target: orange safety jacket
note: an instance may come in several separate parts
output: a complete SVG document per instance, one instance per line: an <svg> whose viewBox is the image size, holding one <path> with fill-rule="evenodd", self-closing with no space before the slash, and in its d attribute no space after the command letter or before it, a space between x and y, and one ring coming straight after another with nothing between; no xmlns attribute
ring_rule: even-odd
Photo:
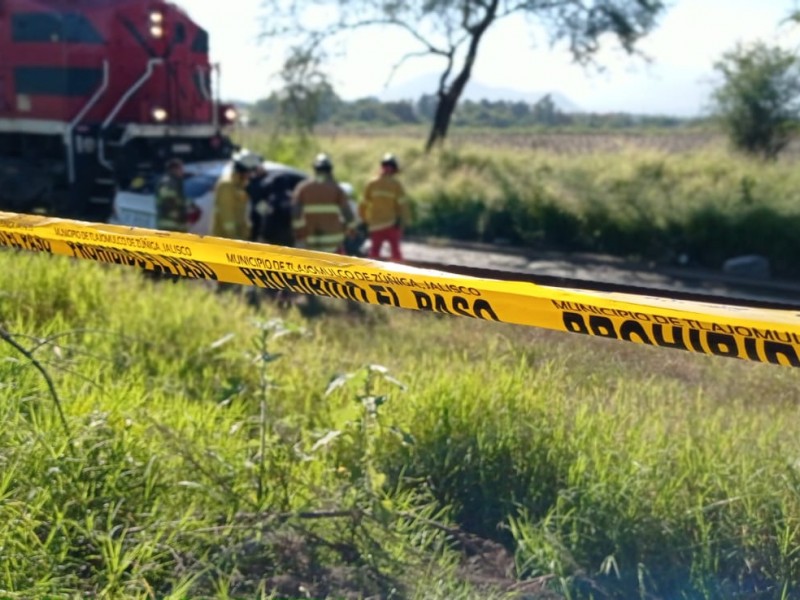
<svg viewBox="0 0 800 600"><path fill-rule="evenodd" d="M335 252L341 245L344 239L345 228L350 227L355 218L345 193L333 179L325 180L307 180L300 184L293 193L293 226L296 244L312 250L327 252Z"/></svg>

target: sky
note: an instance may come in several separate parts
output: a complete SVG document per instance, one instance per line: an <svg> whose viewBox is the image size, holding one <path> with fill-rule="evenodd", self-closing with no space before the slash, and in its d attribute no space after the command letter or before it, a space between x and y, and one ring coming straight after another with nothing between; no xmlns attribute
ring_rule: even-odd
<svg viewBox="0 0 800 600"><path fill-rule="evenodd" d="M602 49L596 61L604 67L602 71L575 65L563 47L551 47L542 31L517 18L510 18L492 27L484 38L472 78L486 86L511 89L524 93L559 92L586 111L696 116L709 111L709 95L717 80L712 64L725 52L737 44L763 40L789 48L800 47L800 27L779 24L793 10L800 8L797 0L668 0L670 6L653 32L639 46L651 60L630 57L610 45ZM222 65L221 89L223 98L250 101L264 97L279 86L277 76L285 50L279 42L259 39L260 27L267 16L257 0L175 0L191 17L210 32L212 59ZM418 48L410 35L401 32L373 29L350 34L345 43L345 55L334 58L329 68L337 94L346 99L380 95L395 86L441 70L441 60L425 58L410 61L397 71L387 88L387 77L400 56Z"/></svg>

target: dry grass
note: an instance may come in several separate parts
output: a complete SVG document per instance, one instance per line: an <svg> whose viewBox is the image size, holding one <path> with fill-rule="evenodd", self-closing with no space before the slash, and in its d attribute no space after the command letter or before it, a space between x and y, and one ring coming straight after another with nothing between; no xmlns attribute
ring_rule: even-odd
<svg viewBox="0 0 800 600"><path fill-rule="evenodd" d="M768 164L730 153L722 141L704 132L619 136L571 134L555 135L510 134L497 137L482 134L479 141L469 141L469 133L456 134L446 148L429 155L424 154L420 140L406 131L363 134L330 134L302 141L271 137L255 130L246 141L274 159L304 167L318 150L330 153L336 162L338 178L354 183L357 193L375 173L377 159L389 150L397 154L404 169L402 176L416 209L414 232L448 238L489 242L502 241L539 250L586 251L670 263L685 254L695 266L718 269L727 258L750 253L767 256L777 276L792 277L800 275L800 267L794 257L800 254L800 172L796 168L796 147L780 161ZM515 147L517 141L529 147Z"/></svg>

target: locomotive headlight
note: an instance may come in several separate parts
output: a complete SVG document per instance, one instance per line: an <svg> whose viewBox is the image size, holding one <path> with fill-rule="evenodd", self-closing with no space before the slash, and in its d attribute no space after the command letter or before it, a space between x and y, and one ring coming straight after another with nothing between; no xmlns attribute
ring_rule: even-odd
<svg viewBox="0 0 800 600"><path fill-rule="evenodd" d="M153 24L161 24L163 21L163 13L162 13L158 11L152 11L150 14L150 22Z"/></svg>
<svg viewBox="0 0 800 600"><path fill-rule="evenodd" d="M168 114L166 110L160 107L158 107L153 109L152 114L153 119L157 122L164 122L168 118Z"/></svg>
<svg viewBox="0 0 800 600"><path fill-rule="evenodd" d="M230 107L232 108L227 108L224 113L224 117L227 122L233 122L237 119L238 115L237 111L234 108Z"/></svg>
<svg viewBox="0 0 800 600"><path fill-rule="evenodd" d="M157 38L161 38L163 36L164 30L163 32L163 27L160 25L152 25L150 28L150 32L153 37Z"/></svg>

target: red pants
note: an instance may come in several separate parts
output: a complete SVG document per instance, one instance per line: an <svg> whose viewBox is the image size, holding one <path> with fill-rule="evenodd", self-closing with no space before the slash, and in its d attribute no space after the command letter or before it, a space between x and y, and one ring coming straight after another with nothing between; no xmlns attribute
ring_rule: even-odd
<svg viewBox="0 0 800 600"><path fill-rule="evenodd" d="M385 229L370 233L371 246L369 252L369 258L380 258L380 253L384 242L388 242L390 247L391 255L391 259L395 261L402 261L403 259L400 246L401 232L400 228L396 227L392 227Z"/></svg>

